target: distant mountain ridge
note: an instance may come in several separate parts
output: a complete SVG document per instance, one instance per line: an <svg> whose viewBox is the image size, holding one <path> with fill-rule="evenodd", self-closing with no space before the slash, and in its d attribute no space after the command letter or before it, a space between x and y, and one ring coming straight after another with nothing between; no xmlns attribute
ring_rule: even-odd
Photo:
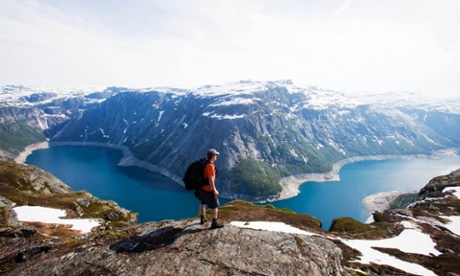
<svg viewBox="0 0 460 276"><path fill-rule="evenodd" d="M292 175L330 171L334 162L354 156L397 154L429 154L435 150L460 147L460 114L457 101L439 100L430 104L430 100L412 95L408 97L399 95L383 100L380 96L370 97L348 97L341 93L312 86L306 87L295 86L290 80L269 82L244 81L223 85L210 85L191 89L163 88L134 89L111 87L104 90L91 89L47 90L12 86L4 87L0 93L0 121L4 128L19 122L45 134L52 143L98 143L104 145L120 146L128 149L136 160L152 165L158 171L179 182L185 169L190 162L204 156L208 148L215 147L221 152L217 165L219 172L218 188L224 197L254 200L276 199L281 191L280 178ZM21 115L32 111L38 115L25 117ZM19 108L21 112L10 112Z"/></svg>

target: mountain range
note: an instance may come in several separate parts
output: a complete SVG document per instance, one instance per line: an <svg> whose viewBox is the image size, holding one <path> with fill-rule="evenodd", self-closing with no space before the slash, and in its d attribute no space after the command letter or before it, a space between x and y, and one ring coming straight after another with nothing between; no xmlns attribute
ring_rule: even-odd
<svg viewBox="0 0 460 276"><path fill-rule="evenodd" d="M312 86L303 87L294 85L290 80L260 82L251 80L221 85L210 85L194 88L172 88L168 87L139 89L120 87L96 88L3 86L0 93L0 158L12 159L28 145L47 139L51 146L69 144L119 147L125 151L125 157L119 165L139 165L163 174L180 183L183 174L189 163L196 159L203 158L209 148L215 148L221 153L216 163L218 170L218 189L223 197L254 200L273 200L278 199L282 189L280 182L284 177L330 171L333 164L343 159L360 156L430 154L434 151L460 147L460 100L431 98L415 93L397 93L351 97L339 92Z"/></svg>

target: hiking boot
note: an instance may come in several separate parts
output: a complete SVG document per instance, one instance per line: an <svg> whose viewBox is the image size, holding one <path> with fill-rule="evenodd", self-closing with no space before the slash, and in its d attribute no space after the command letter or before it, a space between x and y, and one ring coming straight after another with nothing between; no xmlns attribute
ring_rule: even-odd
<svg viewBox="0 0 460 276"><path fill-rule="evenodd" d="M202 225L206 223L208 220L206 217L202 216L200 220L200 224L202 224Z"/></svg>
<svg viewBox="0 0 460 276"><path fill-rule="evenodd" d="M218 221L213 219L211 226L211 229L215 229L224 227L224 225L217 222Z"/></svg>

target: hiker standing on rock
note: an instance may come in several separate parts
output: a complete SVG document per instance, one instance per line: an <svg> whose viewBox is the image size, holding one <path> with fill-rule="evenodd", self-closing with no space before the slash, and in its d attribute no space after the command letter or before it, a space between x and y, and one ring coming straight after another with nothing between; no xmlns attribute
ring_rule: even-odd
<svg viewBox="0 0 460 276"><path fill-rule="evenodd" d="M209 209L211 209L212 216L212 220L211 229L221 228L224 226L218 222L218 210L219 204L218 197L219 193L215 186L216 170L214 163L220 153L212 148L207 151L207 160L206 165L204 169L204 179L207 179L207 183L200 189L196 189L196 194L200 201L201 201L200 205L199 210L201 216L200 223L203 224L208 220L205 217L205 205L207 205Z"/></svg>

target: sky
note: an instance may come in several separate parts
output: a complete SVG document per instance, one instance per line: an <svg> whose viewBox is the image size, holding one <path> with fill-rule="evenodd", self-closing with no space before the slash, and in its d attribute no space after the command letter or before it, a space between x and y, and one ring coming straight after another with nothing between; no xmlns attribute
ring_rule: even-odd
<svg viewBox="0 0 460 276"><path fill-rule="evenodd" d="M460 89L460 0L284 0L65 0L0 0L0 85L97 86L157 87L161 86L180 87L196 87L208 84L223 84L243 80L268 81L291 79L297 86L313 85L342 92L348 95L393 92L416 92L438 97L458 97Z"/></svg>

